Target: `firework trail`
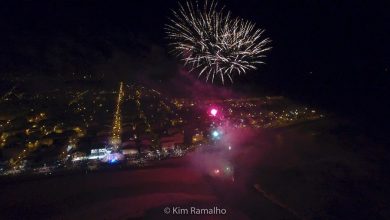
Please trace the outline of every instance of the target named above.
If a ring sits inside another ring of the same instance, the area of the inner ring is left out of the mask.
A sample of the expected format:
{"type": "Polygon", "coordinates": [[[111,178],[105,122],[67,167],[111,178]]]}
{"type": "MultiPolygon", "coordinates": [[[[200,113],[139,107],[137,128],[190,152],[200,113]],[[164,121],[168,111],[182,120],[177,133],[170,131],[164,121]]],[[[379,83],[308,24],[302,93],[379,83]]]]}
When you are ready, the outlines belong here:
{"type": "Polygon", "coordinates": [[[188,1],[183,5],[179,3],[179,8],[177,11],[173,10],[173,14],[165,28],[172,50],[176,55],[181,56],[185,66],[190,67],[190,71],[197,70],[199,73],[199,78],[202,74],[206,74],[206,82],[211,76],[211,81],[214,81],[215,76],[219,76],[223,84],[225,75],[233,82],[232,74],[236,74],[240,75],[248,71],[257,69],[256,65],[263,64],[262,60],[265,56],[266,52],[272,48],[268,46],[271,39],[262,37],[264,30],[255,28],[255,24],[240,18],[232,18],[231,13],[225,11],[223,7],[219,10],[216,1],[207,2],[207,0],[201,8],[196,1],[195,5],[188,1]]]}

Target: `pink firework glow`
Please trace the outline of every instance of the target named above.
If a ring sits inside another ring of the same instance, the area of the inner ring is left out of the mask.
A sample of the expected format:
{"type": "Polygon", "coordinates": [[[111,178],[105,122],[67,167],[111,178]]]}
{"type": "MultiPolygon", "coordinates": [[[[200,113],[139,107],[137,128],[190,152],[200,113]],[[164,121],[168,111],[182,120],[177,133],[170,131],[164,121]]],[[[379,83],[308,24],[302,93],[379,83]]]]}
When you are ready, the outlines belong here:
{"type": "Polygon", "coordinates": [[[210,112],[212,116],[216,116],[218,112],[218,110],[214,108],[213,109],[212,108],[210,112]]]}

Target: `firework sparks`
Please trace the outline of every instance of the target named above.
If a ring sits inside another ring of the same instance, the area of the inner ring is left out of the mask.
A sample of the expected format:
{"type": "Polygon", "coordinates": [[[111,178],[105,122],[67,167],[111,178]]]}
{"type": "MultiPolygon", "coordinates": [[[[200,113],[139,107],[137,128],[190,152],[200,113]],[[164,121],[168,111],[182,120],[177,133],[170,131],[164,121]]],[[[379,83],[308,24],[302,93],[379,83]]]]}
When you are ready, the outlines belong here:
{"type": "Polygon", "coordinates": [[[215,117],[217,115],[218,111],[218,110],[214,108],[210,110],[211,115],[215,117]]]}
{"type": "Polygon", "coordinates": [[[215,77],[219,76],[223,84],[225,75],[233,82],[233,74],[241,75],[245,73],[249,70],[255,70],[257,65],[265,63],[261,60],[265,57],[265,52],[272,48],[268,46],[271,39],[262,37],[264,30],[256,28],[254,23],[245,20],[240,18],[232,18],[230,12],[225,12],[224,8],[218,9],[217,3],[213,1],[204,3],[203,7],[200,7],[196,1],[195,5],[187,1],[185,5],[179,4],[179,9],[173,12],[173,16],[169,19],[169,23],[165,27],[166,33],[175,54],[182,57],[185,66],[190,67],[190,71],[197,70],[199,73],[199,77],[206,74],[206,82],[211,77],[212,83],[215,77]]]}

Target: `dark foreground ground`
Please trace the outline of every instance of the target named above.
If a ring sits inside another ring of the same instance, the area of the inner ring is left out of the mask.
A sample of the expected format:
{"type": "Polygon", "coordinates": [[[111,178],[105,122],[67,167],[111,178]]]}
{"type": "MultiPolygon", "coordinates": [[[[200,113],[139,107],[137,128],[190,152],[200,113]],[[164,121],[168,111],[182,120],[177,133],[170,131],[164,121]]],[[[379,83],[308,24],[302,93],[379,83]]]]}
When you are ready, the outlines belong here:
{"type": "Polygon", "coordinates": [[[389,219],[389,171],[386,165],[389,157],[386,145],[329,119],[274,130],[258,131],[242,130],[228,134],[226,138],[232,146],[232,150],[210,150],[204,147],[182,158],[162,161],[152,167],[136,170],[123,170],[82,173],[59,176],[37,178],[30,180],[2,180],[0,191],[0,219],[126,219],[135,218],[158,219],[303,219],[389,219]],[[164,207],[223,208],[227,211],[226,215],[185,215],[164,214],[164,207]],[[227,167],[234,167],[234,176],[212,174],[215,169],[223,169],[227,167]]]}

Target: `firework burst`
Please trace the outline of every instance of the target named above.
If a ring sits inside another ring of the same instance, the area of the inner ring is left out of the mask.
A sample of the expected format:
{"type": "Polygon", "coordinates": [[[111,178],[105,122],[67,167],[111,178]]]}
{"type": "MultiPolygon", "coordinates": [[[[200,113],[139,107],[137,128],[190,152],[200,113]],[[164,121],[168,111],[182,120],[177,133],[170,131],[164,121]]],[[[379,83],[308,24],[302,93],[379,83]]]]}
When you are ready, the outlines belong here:
{"type": "Polygon", "coordinates": [[[262,64],[266,52],[272,48],[268,46],[270,42],[270,38],[263,38],[263,34],[264,30],[256,28],[254,23],[245,20],[240,18],[232,18],[231,13],[225,11],[223,7],[219,9],[215,1],[208,2],[207,0],[201,8],[197,1],[195,5],[188,1],[183,5],[179,3],[179,10],[173,10],[173,14],[165,28],[166,33],[175,54],[181,57],[185,66],[190,67],[190,71],[197,70],[199,77],[206,74],[206,82],[210,78],[213,83],[215,76],[219,76],[223,84],[226,75],[233,83],[232,75],[236,74],[240,75],[245,73],[249,70],[255,70],[257,65],[262,64]]]}

